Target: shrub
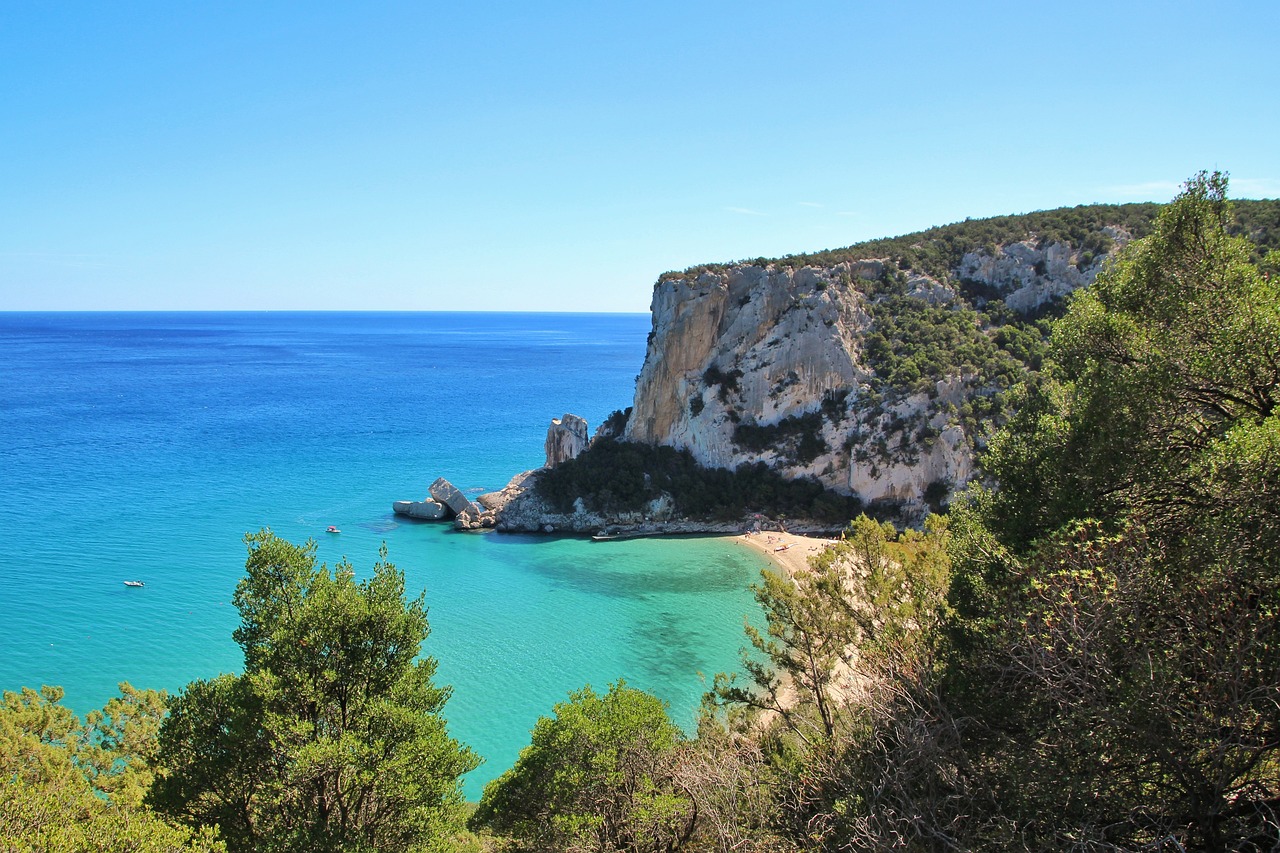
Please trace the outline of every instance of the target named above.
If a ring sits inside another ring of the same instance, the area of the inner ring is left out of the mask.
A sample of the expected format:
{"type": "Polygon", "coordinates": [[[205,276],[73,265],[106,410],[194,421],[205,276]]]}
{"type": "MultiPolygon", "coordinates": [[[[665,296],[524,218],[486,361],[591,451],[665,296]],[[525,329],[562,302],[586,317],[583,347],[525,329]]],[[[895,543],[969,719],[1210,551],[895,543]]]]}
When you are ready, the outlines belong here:
{"type": "Polygon", "coordinates": [[[708,468],[698,465],[688,450],[606,439],[594,443],[578,457],[541,472],[537,480],[538,493],[558,512],[570,512],[580,496],[588,510],[604,512],[639,511],[650,501],[665,493],[671,496],[678,513],[688,518],[732,520],[754,513],[811,519],[839,526],[858,513],[862,503],[856,498],[831,492],[812,478],[786,479],[763,462],[742,465],[732,471],[722,468],[708,468]]]}
{"type": "Polygon", "coordinates": [[[827,452],[828,448],[821,435],[822,417],[817,411],[802,415],[786,417],[775,424],[765,425],[740,423],[735,426],[732,439],[738,447],[758,453],[774,450],[790,461],[807,464],[827,452]]]}

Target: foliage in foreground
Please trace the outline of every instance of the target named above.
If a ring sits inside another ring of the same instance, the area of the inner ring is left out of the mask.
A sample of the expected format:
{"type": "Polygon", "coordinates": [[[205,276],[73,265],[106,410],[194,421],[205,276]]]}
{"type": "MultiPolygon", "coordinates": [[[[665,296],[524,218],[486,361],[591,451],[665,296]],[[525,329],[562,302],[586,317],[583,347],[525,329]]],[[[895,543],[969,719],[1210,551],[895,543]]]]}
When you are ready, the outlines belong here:
{"type": "Polygon", "coordinates": [[[218,825],[232,850],[441,850],[462,827],[460,776],[478,765],[476,756],[449,736],[441,713],[450,691],[432,683],[436,660],[418,656],[429,629],[422,597],[406,602],[403,575],[382,556],[369,580],[357,582],[350,564],[316,567],[314,542],[298,547],[265,530],[247,537],[246,575],[234,593],[242,624],[233,635],[245,654],[245,673],[192,682],[174,701],[159,736],[159,772],[149,797],[158,810],[198,826],[218,825]]]}
{"type": "Polygon", "coordinates": [[[1269,849],[1280,843],[1280,492],[1280,285],[1259,270],[1247,241],[1230,236],[1225,176],[1201,174],[1161,215],[1151,236],[1130,248],[1055,328],[1052,347],[1058,378],[1026,393],[1023,406],[985,461],[1002,486],[996,493],[977,491],[956,522],[963,531],[951,596],[959,614],[953,629],[954,655],[947,676],[957,711],[980,721],[966,744],[983,758],[972,779],[1004,794],[998,818],[1041,847],[1065,847],[1080,841],[1123,848],[1269,849]]]}
{"type": "MultiPolygon", "coordinates": [[[[695,755],[708,767],[727,745],[736,756],[715,786],[677,788],[692,809],[694,829],[663,849],[1256,851],[1280,849],[1280,403],[1280,285],[1270,274],[1280,263],[1233,235],[1224,177],[1201,175],[1161,214],[1149,237],[1132,245],[1055,327],[1046,371],[1019,389],[1019,412],[992,443],[984,461],[1000,487],[971,490],[945,524],[903,534],[861,517],[840,544],[792,578],[767,573],[756,591],[769,627],[748,633],[747,684],[717,677],[714,699],[728,714],[705,717],[699,733],[652,770],[654,778],[685,779],[675,769],[695,755]],[[713,788],[740,805],[718,811],[713,788]],[[734,814],[738,830],[709,815],[734,814]]],[[[599,837],[584,849],[649,849],[599,837]]]]}
{"type": "Polygon", "coordinates": [[[165,695],[152,691],[140,691],[122,682],[119,697],[111,699],[102,710],[91,712],[84,723],[60,702],[64,692],[55,686],[5,693],[0,707],[0,835],[4,849],[63,851],[102,850],[129,850],[141,853],[188,850],[213,852],[225,849],[208,829],[197,832],[170,824],[140,803],[151,780],[150,769],[164,708],[165,695]]]}
{"type": "Polygon", "coordinates": [[[530,745],[523,750],[513,768],[487,786],[472,823],[506,833],[535,849],[555,850],[576,849],[650,851],[658,852],[679,848],[692,834],[696,813],[692,801],[675,776],[676,756],[684,737],[668,717],[664,705],[655,697],[617,682],[601,697],[587,686],[554,707],[552,717],[542,717],[535,726],[530,745]]]}
{"type": "MultiPolygon", "coordinates": [[[[756,591],[769,627],[749,634],[748,685],[720,678],[694,740],[675,730],[659,701],[618,683],[603,697],[585,688],[540,721],[518,764],[487,789],[474,824],[509,836],[488,841],[534,849],[657,851],[927,850],[1256,851],[1280,849],[1280,357],[1280,258],[1234,236],[1224,177],[1201,175],[1057,323],[1043,374],[1017,389],[1019,407],[983,458],[999,488],[972,490],[946,521],[906,534],[860,517],[838,545],[792,579],[767,574],[756,591]]],[[[262,533],[249,539],[248,575],[237,592],[246,674],[193,683],[175,702],[156,749],[159,699],[131,690],[83,726],[58,704],[59,692],[7,694],[0,712],[0,829],[14,845],[46,849],[218,849],[209,836],[170,826],[138,803],[158,757],[152,801],[203,828],[218,822],[233,849],[426,849],[448,847],[460,831],[457,777],[475,758],[448,737],[439,714],[448,692],[431,684],[433,661],[414,662],[427,628],[421,600],[404,603],[402,577],[384,562],[360,585],[347,566],[315,569],[313,552],[262,533]]]]}
{"type": "Polygon", "coordinates": [[[934,628],[943,612],[948,571],[946,519],[931,515],[923,532],[909,529],[900,533],[890,524],[862,516],[853,521],[839,540],[811,560],[808,569],[791,576],[772,571],[762,572],[762,582],[752,588],[768,623],[764,633],[748,623],[745,628],[751,650],[744,650],[742,664],[751,682],[745,686],[719,675],[714,689],[715,699],[723,705],[754,709],[775,717],[808,750],[827,748],[837,736],[842,709],[865,689],[876,665],[892,660],[902,663],[920,635],[934,628]]]}
{"type": "MultiPolygon", "coordinates": [[[[976,489],[952,513],[949,528],[951,565],[946,600],[910,615],[913,585],[900,579],[896,592],[867,611],[898,627],[904,642],[886,642],[848,631],[841,595],[855,612],[875,599],[854,580],[801,579],[792,587],[766,588],[772,645],[761,645],[779,672],[790,671],[804,701],[781,720],[793,733],[806,712],[813,737],[778,741],[791,769],[775,800],[775,825],[805,847],[829,850],[907,848],[946,850],[1271,850],[1280,847],[1280,450],[1280,283],[1265,274],[1277,257],[1256,264],[1251,245],[1230,235],[1225,178],[1201,174],[1161,215],[1150,237],[1131,246],[1055,327],[1047,376],[1023,390],[1018,414],[992,443],[984,462],[1000,483],[995,491],[976,489]],[[848,660],[867,680],[823,701],[818,663],[828,665],[848,660]],[[851,638],[843,657],[814,643],[811,624],[828,624],[851,638]]],[[[761,669],[755,694],[741,701],[757,701],[774,689],[761,669]]],[[[874,562],[862,559],[862,578],[874,577],[874,562]]]]}

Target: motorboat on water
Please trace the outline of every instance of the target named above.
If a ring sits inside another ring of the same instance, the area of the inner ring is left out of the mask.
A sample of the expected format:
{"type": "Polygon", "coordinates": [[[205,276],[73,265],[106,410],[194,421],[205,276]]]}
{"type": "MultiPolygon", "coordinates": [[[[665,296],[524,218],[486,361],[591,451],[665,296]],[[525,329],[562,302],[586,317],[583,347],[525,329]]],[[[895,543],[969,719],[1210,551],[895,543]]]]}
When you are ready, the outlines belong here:
{"type": "Polygon", "coordinates": [[[336,534],[341,533],[340,529],[335,526],[331,525],[326,528],[326,533],[336,534]]]}
{"type": "Polygon", "coordinates": [[[144,582],[136,580],[127,580],[123,582],[125,586],[134,587],[141,587],[145,586],[144,582]]]}

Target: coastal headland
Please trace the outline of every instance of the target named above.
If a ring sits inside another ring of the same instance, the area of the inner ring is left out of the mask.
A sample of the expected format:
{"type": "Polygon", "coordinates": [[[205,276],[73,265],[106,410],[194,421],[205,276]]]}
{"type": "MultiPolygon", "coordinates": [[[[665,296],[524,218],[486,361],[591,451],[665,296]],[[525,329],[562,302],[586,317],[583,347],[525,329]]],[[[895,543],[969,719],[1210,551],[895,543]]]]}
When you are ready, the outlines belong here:
{"type": "MultiPolygon", "coordinates": [[[[860,513],[915,527],[981,474],[975,462],[989,435],[1010,418],[1017,401],[1008,390],[1041,369],[1051,325],[1075,291],[1089,286],[1125,245],[1151,232],[1158,205],[1086,205],[962,223],[825,252],[701,266],[661,275],[654,286],[649,340],[630,406],[614,412],[590,435],[585,419],[568,413],[550,423],[544,467],[520,474],[500,491],[477,497],[475,507],[457,513],[458,528],[600,536],[742,533],[753,529],[833,535],[860,513]]],[[[1264,202],[1240,202],[1234,213],[1246,233],[1269,214],[1264,202]]]]}
{"type": "MultiPolygon", "coordinates": [[[[696,534],[739,534],[751,530],[832,536],[863,511],[901,526],[918,526],[930,512],[943,512],[954,494],[980,475],[975,460],[990,433],[1010,418],[1017,401],[1007,391],[1042,368],[1051,321],[1062,313],[1071,294],[1088,286],[1125,245],[1151,232],[1157,204],[1084,206],[960,223],[826,252],[701,266],[661,275],[653,288],[650,336],[630,407],[613,412],[591,435],[585,419],[569,413],[550,422],[544,467],[517,475],[502,489],[468,501],[442,480],[433,486],[431,500],[396,504],[403,514],[451,519],[458,529],[613,537],[696,534]]],[[[1246,232],[1268,215],[1265,202],[1240,202],[1234,214],[1246,232]]]]}
{"type": "MultiPolygon", "coordinates": [[[[634,525],[605,524],[599,527],[593,537],[602,541],[650,536],[709,534],[727,544],[747,548],[762,555],[777,569],[790,576],[805,569],[810,558],[835,542],[830,531],[804,532],[783,529],[779,523],[758,517],[744,522],[693,522],[686,520],[651,521],[642,519],[634,525]]],[[[526,472],[516,477],[504,492],[485,494],[453,514],[453,524],[459,529],[489,529],[509,500],[526,493],[523,482],[535,472],[526,472]],[[476,510],[483,520],[481,524],[469,526],[476,510]]],[[[396,501],[395,513],[423,520],[441,520],[449,516],[448,502],[428,499],[425,503],[443,507],[441,511],[421,512],[421,502],[396,501]]],[[[430,494],[443,496],[456,495],[454,503],[466,500],[446,479],[440,478],[431,485],[430,494]]],[[[581,533],[581,530],[555,529],[549,522],[546,526],[534,524],[531,532],[554,533],[581,533]]],[[[561,421],[557,420],[550,429],[554,434],[561,421]]],[[[587,524],[594,525],[604,519],[591,519],[587,524]]]]}

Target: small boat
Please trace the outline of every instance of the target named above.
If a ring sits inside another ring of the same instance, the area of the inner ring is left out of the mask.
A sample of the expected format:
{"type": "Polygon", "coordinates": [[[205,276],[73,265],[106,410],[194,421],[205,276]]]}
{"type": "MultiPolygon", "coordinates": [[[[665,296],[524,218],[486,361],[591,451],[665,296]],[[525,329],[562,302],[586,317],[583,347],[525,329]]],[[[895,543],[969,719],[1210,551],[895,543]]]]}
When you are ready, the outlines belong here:
{"type": "Polygon", "coordinates": [[[341,533],[340,529],[335,526],[331,525],[326,528],[326,533],[336,534],[341,533]]]}
{"type": "Polygon", "coordinates": [[[142,587],[145,585],[144,582],[136,580],[127,580],[123,582],[125,586],[134,587],[142,587]]]}
{"type": "Polygon", "coordinates": [[[647,531],[626,531],[611,533],[601,531],[591,536],[591,541],[597,542],[625,540],[639,538],[644,538],[650,535],[647,531]]]}

